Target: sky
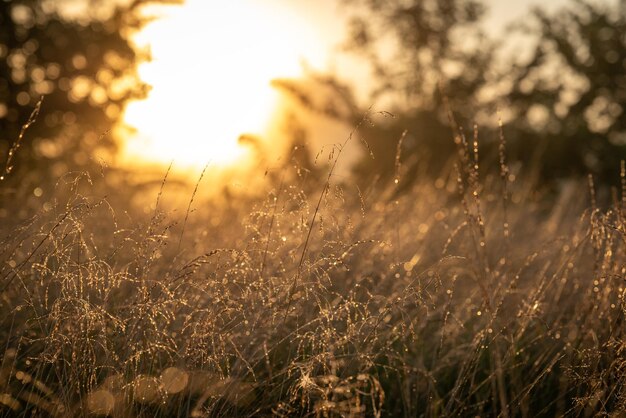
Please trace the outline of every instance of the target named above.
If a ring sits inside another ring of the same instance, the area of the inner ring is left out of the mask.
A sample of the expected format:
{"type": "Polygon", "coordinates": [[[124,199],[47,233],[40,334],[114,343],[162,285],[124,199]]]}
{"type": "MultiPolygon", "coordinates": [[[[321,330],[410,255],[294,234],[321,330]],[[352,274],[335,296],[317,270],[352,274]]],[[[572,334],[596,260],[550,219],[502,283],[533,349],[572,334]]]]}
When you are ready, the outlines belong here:
{"type": "Polygon", "coordinates": [[[507,24],[523,19],[531,8],[538,6],[548,10],[553,10],[566,4],[569,0],[485,0],[485,3],[490,10],[485,20],[485,27],[494,32],[494,34],[500,33],[505,28],[507,24]]]}
{"type": "MultiPolygon", "coordinates": [[[[495,35],[503,31],[508,24],[524,18],[532,7],[540,7],[552,11],[568,3],[568,0],[483,0],[489,11],[484,20],[485,28],[495,35]]],[[[335,0],[325,1],[295,0],[259,0],[262,2],[299,11],[309,17],[324,29],[326,37],[339,37],[343,29],[342,8],[338,6],[339,1],[335,0]]]]}
{"type": "MultiPolygon", "coordinates": [[[[288,10],[293,13],[305,16],[311,23],[309,31],[317,35],[318,48],[313,52],[304,54],[301,58],[315,69],[326,70],[340,70],[345,63],[336,52],[340,44],[347,38],[344,32],[346,15],[345,9],[340,6],[341,0],[314,1],[310,0],[252,0],[275,10],[288,10]]],[[[508,25],[524,19],[533,7],[541,7],[552,12],[572,0],[484,0],[488,10],[483,20],[484,27],[491,36],[497,37],[505,31],[508,25]]],[[[350,68],[351,77],[361,82],[365,74],[358,74],[358,69],[350,68]]]]}
{"type": "MultiPolygon", "coordinates": [[[[148,100],[130,103],[125,113],[125,122],[136,129],[137,134],[127,141],[125,155],[133,162],[138,158],[167,161],[172,158],[198,168],[204,166],[208,154],[213,162],[241,161],[243,148],[237,145],[238,135],[273,136],[267,130],[278,99],[277,94],[269,85],[273,78],[300,78],[303,74],[303,66],[322,73],[332,72],[355,86],[368,86],[368,66],[338,53],[339,46],[348,39],[344,32],[347,7],[342,9],[340,0],[232,0],[222,3],[204,0],[186,0],[186,5],[172,9],[165,19],[154,22],[136,38],[137,45],[149,45],[155,61],[139,66],[141,78],[153,87],[148,100]],[[175,135],[182,138],[175,143],[170,140],[175,135]],[[155,114],[168,116],[155,120],[155,114]]],[[[496,37],[505,29],[507,24],[524,18],[531,6],[540,4],[539,0],[523,0],[511,1],[485,0],[490,10],[484,22],[486,30],[496,37]]],[[[310,139],[315,148],[330,146],[348,134],[352,127],[333,126],[308,117],[318,138],[310,139]]],[[[568,0],[549,0],[549,10],[564,4],[568,0]]],[[[365,99],[367,88],[361,88],[362,96],[356,98],[365,99]]]]}

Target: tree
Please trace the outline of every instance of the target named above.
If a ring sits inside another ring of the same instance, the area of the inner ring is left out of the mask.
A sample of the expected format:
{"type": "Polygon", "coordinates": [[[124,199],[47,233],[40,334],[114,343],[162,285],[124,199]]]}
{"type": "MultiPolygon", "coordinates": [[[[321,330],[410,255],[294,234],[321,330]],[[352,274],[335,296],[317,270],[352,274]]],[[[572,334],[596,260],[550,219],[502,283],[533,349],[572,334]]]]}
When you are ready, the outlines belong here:
{"type": "MultiPolygon", "coordinates": [[[[543,178],[554,178],[591,173],[596,174],[599,181],[615,179],[622,159],[626,159],[626,120],[623,116],[626,104],[626,14],[605,2],[601,3],[581,0],[576,0],[552,17],[539,9],[534,11],[534,25],[539,28],[540,36],[529,61],[516,64],[510,72],[511,89],[508,95],[512,117],[511,141],[515,153],[525,160],[535,162],[543,178]]],[[[527,31],[537,32],[536,28],[528,26],[527,31]]]]}
{"type": "Polygon", "coordinates": [[[362,124],[359,130],[369,145],[374,158],[366,155],[354,169],[361,179],[371,179],[373,175],[388,178],[394,174],[394,164],[398,142],[406,129],[402,152],[408,165],[407,178],[412,179],[421,171],[439,174],[446,165],[454,151],[453,136],[447,115],[447,101],[461,121],[473,113],[477,95],[486,82],[486,73],[492,59],[493,49],[479,28],[478,23],[484,11],[479,0],[344,0],[344,4],[352,16],[349,22],[350,37],[346,46],[348,51],[364,57],[372,70],[373,85],[369,87],[370,94],[363,104],[355,98],[354,89],[358,86],[351,86],[331,75],[313,75],[312,82],[333,92],[320,101],[310,86],[291,80],[277,80],[275,84],[288,92],[309,108],[356,127],[369,105],[376,103],[397,116],[386,120],[376,126],[362,124]]]}
{"type": "MultiPolygon", "coordinates": [[[[98,147],[112,148],[115,144],[104,133],[119,115],[128,99],[145,95],[147,87],[139,81],[136,69],[137,60],[145,59],[133,49],[129,39],[130,32],[142,25],[148,20],[139,13],[139,7],[159,0],[138,0],[122,3],[93,0],[87,0],[91,14],[73,18],[62,15],[62,1],[30,0],[0,0],[0,158],[6,159],[8,151],[19,137],[20,130],[39,101],[43,97],[42,108],[37,121],[29,127],[28,140],[22,140],[22,147],[17,154],[17,165],[30,169],[36,166],[40,171],[50,167],[55,160],[62,161],[66,169],[68,164],[83,165],[91,159],[88,154],[98,147]]],[[[1,167],[4,172],[16,163],[14,158],[7,167],[1,167]]]]}

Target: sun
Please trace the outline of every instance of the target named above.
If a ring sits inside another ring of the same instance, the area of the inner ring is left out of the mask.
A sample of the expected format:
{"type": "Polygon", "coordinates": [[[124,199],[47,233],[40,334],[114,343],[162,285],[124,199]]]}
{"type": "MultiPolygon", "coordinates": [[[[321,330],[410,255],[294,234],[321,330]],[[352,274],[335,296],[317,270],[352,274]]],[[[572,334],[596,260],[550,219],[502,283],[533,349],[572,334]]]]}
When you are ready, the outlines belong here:
{"type": "Polygon", "coordinates": [[[209,163],[213,165],[244,165],[254,152],[238,140],[241,135],[263,136],[270,129],[269,125],[278,102],[278,94],[269,84],[275,77],[298,77],[302,71],[301,59],[309,59],[316,54],[314,37],[303,18],[277,1],[231,0],[222,2],[202,0],[188,0],[182,5],[150,9],[146,13],[156,13],[160,16],[134,36],[133,41],[137,48],[150,50],[151,60],[140,65],[138,71],[141,79],[152,87],[147,98],[129,103],[123,116],[123,123],[134,130],[124,140],[122,146],[123,160],[133,163],[168,163],[173,160],[175,164],[190,167],[201,167],[209,163]]]}

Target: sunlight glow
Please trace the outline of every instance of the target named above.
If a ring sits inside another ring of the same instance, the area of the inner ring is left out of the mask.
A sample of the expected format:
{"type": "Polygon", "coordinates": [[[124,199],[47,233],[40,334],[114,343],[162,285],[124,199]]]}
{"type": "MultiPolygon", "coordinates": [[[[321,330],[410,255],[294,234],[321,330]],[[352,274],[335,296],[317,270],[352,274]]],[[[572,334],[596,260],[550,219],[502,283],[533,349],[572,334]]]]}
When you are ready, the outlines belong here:
{"type": "Polygon", "coordinates": [[[302,73],[300,61],[305,57],[309,61],[316,56],[314,36],[302,18],[292,10],[269,1],[253,0],[230,0],[226,2],[199,0],[187,0],[183,6],[160,7],[156,10],[162,17],[149,24],[133,39],[138,48],[149,48],[153,60],[139,66],[141,79],[152,87],[147,99],[129,103],[123,121],[137,131],[124,141],[123,158],[134,164],[139,160],[148,163],[164,163],[174,160],[176,165],[200,167],[208,163],[222,165],[243,165],[251,153],[249,148],[239,143],[238,138],[243,135],[263,136],[270,128],[269,123],[278,102],[278,93],[271,88],[270,81],[278,77],[297,77],[302,73]]]}

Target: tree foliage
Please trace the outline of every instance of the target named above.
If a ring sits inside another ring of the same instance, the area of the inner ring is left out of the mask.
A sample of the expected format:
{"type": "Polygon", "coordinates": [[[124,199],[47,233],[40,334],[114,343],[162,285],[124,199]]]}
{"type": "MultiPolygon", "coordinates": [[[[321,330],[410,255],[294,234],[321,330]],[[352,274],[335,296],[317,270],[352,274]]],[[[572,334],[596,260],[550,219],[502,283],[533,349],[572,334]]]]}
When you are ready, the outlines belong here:
{"type": "MultiPolygon", "coordinates": [[[[626,58],[626,3],[621,0],[621,9],[609,1],[573,0],[553,16],[538,8],[523,23],[528,41],[521,55],[531,55],[530,59],[522,60],[515,56],[500,62],[494,55],[509,39],[488,40],[481,31],[479,23],[485,9],[478,0],[413,1],[401,0],[344,0],[345,7],[353,16],[349,23],[350,38],[346,49],[365,58],[372,69],[373,88],[365,102],[356,99],[358,86],[352,86],[332,75],[314,75],[311,81],[332,91],[326,101],[315,98],[317,91],[308,85],[281,79],[276,83],[306,106],[354,126],[358,124],[367,107],[374,104],[398,115],[373,127],[363,123],[360,131],[370,146],[374,159],[365,154],[355,171],[368,181],[372,175],[391,177],[394,173],[394,161],[399,149],[402,153],[409,181],[425,171],[436,175],[446,168],[455,147],[451,139],[453,128],[445,114],[451,109],[460,126],[471,127],[475,115],[495,114],[496,105],[510,116],[506,133],[509,157],[527,166],[526,170],[549,182],[556,179],[593,173],[601,183],[616,179],[621,160],[626,159],[626,58]],[[406,129],[402,150],[396,145],[406,129]]],[[[482,155],[498,156],[497,141],[485,141],[482,155]]]]}
{"type": "Polygon", "coordinates": [[[540,35],[530,60],[514,66],[512,71],[511,90],[508,97],[513,115],[513,129],[510,129],[516,154],[525,160],[535,162],[540,168],[542,175],[547,178],[593,173],[603,180],[615,178],[622,158],[626,160],[626,120],[623,116],[626,104],[626,15],[605,1],[600,3],[582,0],[576,0],[552,17],[541,10],[534,11],[534,27],[526,29],[536,32],[538,26],[540,35]]]}
{"type": "Polygon", "coordinates": [[[443,83],[447,88],[455,90],[454,100],[462,101],[471,99],[474,93],[484,82],[481,71],[490,60],[489,51],[475,49],[471,41],[478,41],[482,36],[476,25],[485,11],[478,0],[425,0],[418,1],[388,0],[345,0],[345,4],[354,12],[349,24],[350,36],[347,47],[354,52],[362,54],[370,59],[376,78],[371,98],[376,99],[381,95],[391,93],[396,97],[398,92],[408,105],[425,109],[432,109],[438,106],[438,84],[443,83]]]}
{"type": "Polygon", "coordinates": [[[354,87],[331,75],[316,75],[311,78],[313,82],[332,91],[325,102],[314,99],[316,90],[288,79],[275,82],[306,106],[356,127],[369,106],[374,105],[377,110],[386,110],[397,116],[374,126],[363,124],[359,130],[369,145],[371,152],[358,163],[354,171],[363,179],[369,179],[373,176],[388,177],[393,175],[398,142],[407,129],[401,152],[405,156],[409,179],[424,170],[436,175],[445,167],[453,150],[452,131],[447,118],[448,104],[459,119],[470,115],[478,92],[486,84],[486,71],[492,59],[493,49],[478,26],[484,10],[479,0],[344,0],[344,5],[351,16],[349,23],[349,38],[346,44],[347,51],[364,58],[371,68],[372,84],[366,101],[357,100],[354,87]]]}
{"type": "Polygon", "coordinates": [[[19,158],[26,165],[50,166],[56,160],[78,165],[85,164],[91,157],[87,154],[97,147],[111,147],[114,143],[101,136],[118,116],[127,100],[144,95],[147,87],[139,81],[135,65],[142,57],[133,49],[129,39],[130,31],[138,28],[147,21],[138,11],[140,7],[156,0],[137,0],[123,3],[87,0],[89,14],[71,17],[62,14],[63,1],[33,0],[2,1],[0,3],[0,157],[5,158],[9,149],[19,136],[19,132],[40,99],[45,98],[38,120],[29,128],[27,141],[20,151],[19,158]]]}

